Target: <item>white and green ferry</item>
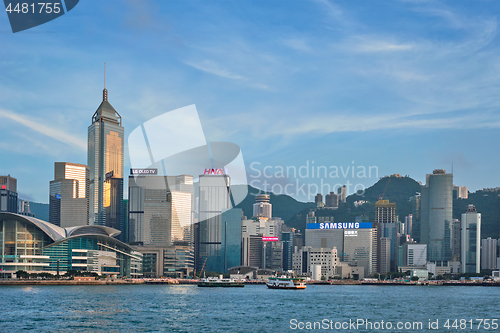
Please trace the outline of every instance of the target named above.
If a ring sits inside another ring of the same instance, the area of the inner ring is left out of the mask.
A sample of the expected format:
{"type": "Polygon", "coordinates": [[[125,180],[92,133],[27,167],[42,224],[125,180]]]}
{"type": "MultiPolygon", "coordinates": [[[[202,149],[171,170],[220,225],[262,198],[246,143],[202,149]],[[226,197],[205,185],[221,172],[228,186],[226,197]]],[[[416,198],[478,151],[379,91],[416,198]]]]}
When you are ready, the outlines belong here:
{"type": "Polygon", "coordinates": [[[267,283],[267,287],[271,289],[305,289],[306,287],[304,278],[294,277],[289,277],[284,276],[280,277],[269,277],[267,283]]]}

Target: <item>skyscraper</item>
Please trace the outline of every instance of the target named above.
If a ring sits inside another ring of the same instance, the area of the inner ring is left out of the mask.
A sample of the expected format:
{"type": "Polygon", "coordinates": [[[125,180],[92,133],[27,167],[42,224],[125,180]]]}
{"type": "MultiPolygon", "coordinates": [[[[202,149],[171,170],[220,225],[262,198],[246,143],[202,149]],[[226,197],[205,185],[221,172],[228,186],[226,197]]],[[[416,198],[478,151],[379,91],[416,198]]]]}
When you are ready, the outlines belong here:
{"type": "Polygon", "coordinates": [[[56,225],[64,228],[69,227],[87,225],[89,220],[88,213],[88,205],[89,207],[88,194],[89,188],[88,186],[89,170],[86,165],[64,162],[56,162],[54,166],[54,180],[50,182],[49,215],[49,222],[56,225]]]}
{"type": "Polygon", "coordinates": [[[255,199],[256,203],[253,206],[253,216],[257,217],[258,216],[266,218],[271,219],[272,215],[272,204],[270,204],[270,195],[266,194],[259,194],[261,195],[256,195],[255,199]]]}
{"type": "Polygon", "coordinates": [[[18,207],[17,181],[18,180],[9,175],[7,176],[0,176],[0,212],[6,212],[17,213],[18,207]]]}
{"type": "Polygon", "coordinates": [[[221,171],[221,173],[216,173],[200,175],[199,180],[199,222],[195,224],[195,265],[197,272],[200,272],[203,266],[206,271],[219,272],[224,272],[235,263],[241,264],[241,227],[242,213],[241,209],[231,209],[230,178],[223,169],[216,169],[221,171]]]}
{"type": "Polygon", "coordinates": [[[122,209],[123,201],[123,174],[124,152],[124,130],[121,117],[108,101],[108,91],[104,87],[103,94],[103,101],[95,112],[92,117],[92,123],[88,129],[88,152],[89,180],[89,225],[102,225],[121,230],[123,229],[122,209]]]}
{"type": "Polygon", "coordinates": [[[426,174],[426,185],[421,187],[421,217],[420,230],[421,234],[420,243],[427,244],[428,253],[427,257],[429,261],[436,262],[437,267],[443,267],[447,266],[452,257],[450,232],[451,233],[453,195],[453,174],[447,173],[442,169],[435,169],[432,174],[426,174]]]}
{"type": "Polygon", "coordinates": [[[454,262],[460,262],[461,250],[461,221],[458,219],[453,219],[451,225],[451,229],[450,233],[451,237],[451,245],[452,259],[450,259],[454,262]]]}
{"type": "Polygon", "coordinates": [[[497,268],[497,248],[498,240],[490,237],[486,239],[481,239],[481,269],[490,269],[492,270],[497,268]]]}
{"type": "Polygon", "coordinates": [[[377,229],[377,242],[378,246],[377,251],[377,269],[379,273],[386,273],[390,271],[395,272],[397,270],[399,239],[397,234],[396,221],[396,203],[390,203],[389,200],[378,200],[375,204],[375,226],[377,229]],[[390,247],[388,252],[385,247],[390,247]]]}
{"type": "Polygon", "coordinates": [[[464,212],[461,217],[461,227],[462,231],[461,240],[461,273],[480,273],[480,250],[481,228],[481,214],[477,212],[475,206],[470,203],[465,214],[464,212]]]}
{"type": "Polygon", "coordinates": [[[176,244],[192,245],[192,225],[193,219],[192,202],[194,195],[193,177],[188,175],[170,176],[141,175],[141,176],[129,176],[129,233],[130,241],[144,244],[164,247],[176,244]]]}

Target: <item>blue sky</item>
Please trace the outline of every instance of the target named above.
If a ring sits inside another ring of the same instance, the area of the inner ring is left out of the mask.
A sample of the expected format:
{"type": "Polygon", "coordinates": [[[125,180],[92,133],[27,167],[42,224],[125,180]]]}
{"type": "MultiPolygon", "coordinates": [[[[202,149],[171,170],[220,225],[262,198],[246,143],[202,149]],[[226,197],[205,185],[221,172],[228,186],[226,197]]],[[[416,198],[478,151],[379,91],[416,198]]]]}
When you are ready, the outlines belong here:
{"type": "Polygon", "coordinates": [[[87,128],[102,99],[103,63],[107,62],[107,84],[110,102],[122,116],[126,135],[145,121],[169,111],[192,104],[196,105],[207,140],[233,142],[241,147],[250,182],[261,186],[266,179],[255,169],[271,172],[270,184],[293,184],[293,195],[300,200],[309,199],[295,188],[303,184],[343,184],[348,181],[368,187],[378,180],[377,175],[367,178],[339,174],[338,178],[275,177],[279,167],[324,166],[328,169],[377,166],[379,176],[397,173],[425,182],[425,174],[437,168],[454,169],[454,183],[472,190],[500,186],[500,39],[498,33],[500,1],[330,1],[326,0],[282,1],[108,1],[86,0],[80,2],[72,11],[49,23],[15,34],[11,32],[6,13],[0,15],[0,173],[17,177],[20,198],[48,203],[49,181],[53,179],[53,162],[60,161],[86,163],[87,128]]]}

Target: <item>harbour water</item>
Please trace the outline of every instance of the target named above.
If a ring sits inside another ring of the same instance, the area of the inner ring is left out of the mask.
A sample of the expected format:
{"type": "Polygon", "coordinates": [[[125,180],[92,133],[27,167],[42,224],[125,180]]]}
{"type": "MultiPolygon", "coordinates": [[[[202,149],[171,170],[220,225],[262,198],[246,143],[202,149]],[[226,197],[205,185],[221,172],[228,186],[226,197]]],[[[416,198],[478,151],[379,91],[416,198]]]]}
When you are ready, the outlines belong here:
{"type": "Polygon", "coordinates": [[[500,287],[390,286],[348,286],[310,285],[304,290],[269,290],[263,285],[248,285],[243,288],[199,288],[195,285],[112,285],[102,286],[0,286],[0,332],[20,332],[25,331],[48,332],[286,332],[309,331],[376,332],[386,331],[395,332],[491,332],[500,331],[500,327],[493,330],[492,322],[500,322],[500,287]],[[478,319],[489,319],[490,328],[480,327],[478,319]],[[457,328],[450,327],[457,318],[457,328]],[[353,322],[360,324],[362,319],[365,324],[353,326],[353,322]],[[448,318],[450,329],[444,327],[448,318]],[[410,330],[407,323],[413,326],[410,330]]]}

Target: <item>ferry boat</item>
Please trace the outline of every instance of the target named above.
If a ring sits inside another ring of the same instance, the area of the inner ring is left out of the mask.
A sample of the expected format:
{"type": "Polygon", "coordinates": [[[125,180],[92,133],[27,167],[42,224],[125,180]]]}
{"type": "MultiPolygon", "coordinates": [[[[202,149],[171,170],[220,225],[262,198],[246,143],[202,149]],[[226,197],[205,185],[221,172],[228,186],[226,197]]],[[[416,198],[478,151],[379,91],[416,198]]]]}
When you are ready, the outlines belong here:
{"type": "Polygon", "coordinates": [[[304,278],[281,276],[283,277],[269,277],[267,283],[267,287],[271,289],[305,289],[306,287],[304,278]]]}
{"type": "Polygon", "coordinates": [[[218,277],[220,278],[214,277],[210,277],[202,279],[197,283],[198,287],[243,287],[245,286],[244,282],[243,282],[228,278],[222,278],[222,276],[218,277]]]}

